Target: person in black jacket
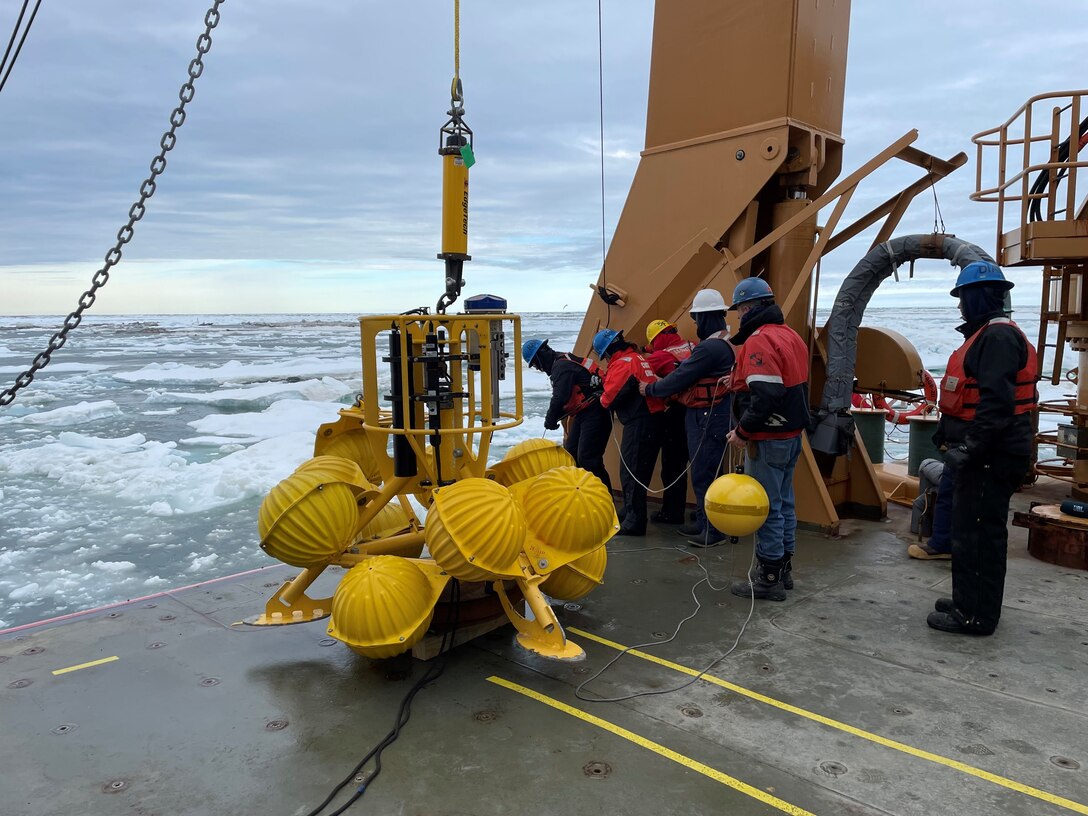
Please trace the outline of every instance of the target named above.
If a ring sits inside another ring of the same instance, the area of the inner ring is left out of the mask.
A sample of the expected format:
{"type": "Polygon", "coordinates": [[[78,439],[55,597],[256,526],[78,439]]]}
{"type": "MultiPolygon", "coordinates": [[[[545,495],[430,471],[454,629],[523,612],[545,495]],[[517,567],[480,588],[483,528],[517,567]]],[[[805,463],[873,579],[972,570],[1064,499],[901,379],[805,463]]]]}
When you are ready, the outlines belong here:
{"type": "Polygon", "coordinates": [[[608,441],[611,425],[609,414],[599,403],[603,382],[599,368],[593,361],[567,352],[558,352],[550,348],[547,340],[530,339],[523,343],[522,357],[530,367],[546,373],[551,381],[553,394],[544,422],[546,430],[558,429],[562,419],[570,418],[567,428],[563,446],[574,458],[576,465],[596,475],[611,492],[612,486],[603,458],[608,441]]]}
{"type": "Polygon", "coordinates": [[[926,621],[931,628],[955,633],[990,635],[995,630],[1001,613],[1007,554],[1007,516],[1012,493],[1021,485],[1029,469],[1034,437],[1032,413],[1038,407],[1036,351],[1020,329],[1005,314],[1005,293],[1013,287],[994,263],[978,260],[963,267],[951,294],[959,298],[964,323],[957,328],[967,340],[951,355],[941,384],[940,407],[942,414],[933,442],[946,449],[945,465],[956,470],[953,498],[952,537],[953,598],[940,598],[926,621]]]}

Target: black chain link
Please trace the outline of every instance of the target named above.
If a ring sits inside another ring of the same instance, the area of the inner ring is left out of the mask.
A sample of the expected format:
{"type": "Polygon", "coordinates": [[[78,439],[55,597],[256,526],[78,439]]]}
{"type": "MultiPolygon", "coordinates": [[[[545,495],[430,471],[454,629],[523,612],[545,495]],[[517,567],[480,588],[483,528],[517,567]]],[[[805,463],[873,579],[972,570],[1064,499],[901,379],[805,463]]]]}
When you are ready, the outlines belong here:
{"type": "Polygon", "coordinates": [[[179,103],[169,116],[170,127],[160,139],[160,151],[150,163],[150,174],[139,187],[140,197],[130,208],[128,222],[118,230],[116,244],[105,254],[103,266],[92,276],[92,286],[78,298],[78,307],[64,319],[62,328],[51,336],[46,349],[35,357],[29,369],[18,375],[13,386],[0,392],[0,407],[11,404],[18,392],[32,382],[36,373],[49,364],[52,354],[65,345],[69,332],[79,326],[84,312],[94,304],[98,290],[108,282],[111,268],[122,260],[123,248],[133,237],[135,223],[142,219],[146,211],[145,202],[154,195],[157,188],[157,177],[164,172],[167,164],[166,155],[176,145],[176,132],[184,123],[186,116],[185,108],[195,95],[194,81],[202,75],[204,67],[203,58],[210,50],[212,43],[211,32],[220,22],[219,7],[227,0],[215,0],[204,16],[205,29],[196,42],[197,56],[189,62],[188,79],[179,90],[179,103]]]}

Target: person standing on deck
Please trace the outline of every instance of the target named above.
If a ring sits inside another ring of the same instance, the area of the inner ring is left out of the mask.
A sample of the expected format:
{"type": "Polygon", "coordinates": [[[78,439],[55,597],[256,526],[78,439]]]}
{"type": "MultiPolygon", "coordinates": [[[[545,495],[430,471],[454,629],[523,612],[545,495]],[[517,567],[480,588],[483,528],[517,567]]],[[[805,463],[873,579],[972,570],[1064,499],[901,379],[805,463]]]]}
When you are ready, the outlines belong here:
{"type": "Polygon", "coordinates": [[[694,523],[679,529],[693,547],[717,546],[725,541],[725,535],[707,521],[703,504],[706,490],[719,473],[726,445],[726,436],[729,429],[729,412],[728,375],[735,362],[733,347],[729,343],[725,315],[726,307],[722,295],[715,290],[705,289],[696,293],[690,312],[700,339],[689,358],[680,363],[674,372],[656,382],[639,387],[647,397],[663,398],[674,397],[686,407],[685,426],[690,459],[690,475],[696,502],[694,523]]]}
{"type": "MultiPolygon", "coordinates": [[[[686,509],[688,452],[685,425],[686,407],[674,398],[667,400],[658,447],[661,465],[661,480],[664,487],[661,509],[650,516],[650,520],[662,524],[683,524],[686,509]]],[[[660,319],[652,321],[647,328],[646,360],[660,379],[674,372],[680,364],[691,356],[695,345],[682,338],[674,325],[660,319]]],[[[656,452],[653,459],[659,458],[656,452]]]]}
{"type": "Polygon", "coordinates": [[[643,398],[639,385],[656,381],[656,376],[636,346],[624,339],[622,331],[603,329],[593,339],[594,350],[607,365],[604,375],[604,389],[599,402],[603,408],[612,410],[623,426],[623,434],[620,447],[621,465],[621,484],[624,500],[621,526],[618,535],[645,536],[647,525],[646,486],[651,479],[665,405],[661,399],[643,398]]]}
{"type": "Polygon", "coordinates": [[[733,583],[730,591],[737,596],[778,601],[786,600],[786,590],[792,587],[792,559],[797,541],[793,473],[802,448],[802,434],[810,422],[808,387],[808,349],[802,338],[786,324],[781,309],[775,304],[773,291],[764,279],[750,276],[735,287],[731,309],[739,311],[740,329],[731,342],[738,347],[737,362],[731,377],[736,425],[727,438],[730,445],[746,450],[745,472],[757,480],[767,492],[770,510],[766,521],[756,534],[756,567],[747,578],[733,583]]]}
{"type": "Polygon", "coordinates": [[[985,636],[993,633],[1000,618],[1006,568],[1009,502],[1029,471],[1034,436],[1032,413],[1038,406],[1036,350],[1005,312],[1005,297],[1014,284],[1006,280],[999,267],[989,261],[975,261],[962,268],[950,295],[958,297],[963,324],[956,328],[967,339],[950,357],[941,385],[939,406],[942,413],[933,442],[947,449],[944,462],[956,472],[952,506],[952,559],[953,597],[939,599],[926,621],[931,628],[949,632],[985,636]]]}
{"type": "Polygon", "coordinates": [[[600,405],[599,400],[603,385],[600,369],[592,360],[564,352],[557,352],[550,348],[547,340],[529,339],[522,344],[522,356],[529,367],[546,373],[551,381],[553,394],[544,422],[546,430],[557,430],[562,419],[570,417],[563,446],[574,459],[576,465],[596,475],[611,493],[612,486],[603,458],[610,431],[609,413],[600,405]]]}

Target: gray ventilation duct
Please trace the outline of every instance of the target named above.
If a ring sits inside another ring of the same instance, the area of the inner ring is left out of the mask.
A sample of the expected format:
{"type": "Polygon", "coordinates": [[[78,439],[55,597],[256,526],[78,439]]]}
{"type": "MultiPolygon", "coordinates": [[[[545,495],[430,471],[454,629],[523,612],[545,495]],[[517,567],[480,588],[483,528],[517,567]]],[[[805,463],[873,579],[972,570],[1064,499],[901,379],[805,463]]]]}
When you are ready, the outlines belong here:
{"type": "Polygon", "coordinates": [[[883,280],[892,275],[901,264],[923,258],[946,258],[953,266],[962,267],[976,260],[994,261],[987,253],[976,245],[951,236],[939,234],[923,234],[895,238],[873,248],[858,263],[844,280],[837,295],[826,329],[827,376],[820,407],[816,414],[810,440],[813,450],[837,456],[845,454],[854,442],[854,423],[850,412],[856,361],[858,328],[871,297],[883,280]]]}

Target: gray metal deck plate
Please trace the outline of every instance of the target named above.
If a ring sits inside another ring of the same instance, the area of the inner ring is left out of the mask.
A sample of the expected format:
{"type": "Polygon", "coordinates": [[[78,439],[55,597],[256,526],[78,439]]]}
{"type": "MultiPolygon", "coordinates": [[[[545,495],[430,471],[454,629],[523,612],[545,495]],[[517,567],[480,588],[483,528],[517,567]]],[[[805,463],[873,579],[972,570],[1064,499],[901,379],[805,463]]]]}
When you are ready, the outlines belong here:
{"type": "MultiPolygon", "coordinates": [[[[1013,530],[1006,609],[996,636],[972,640],[928,630],[923,621],[935,598],[949,591],[949,563],[909,561],[904,553],[905,510],[895,508],[890,523],[848,522],[840,540],[802,533],[796,563],[797,587],[784,604],[758,603],[737,650],[711,673],[749,693],[702,681],[676,692],[618,703],[583,702],[573,690],[619,652],[573,633],[588,653],[584,663],[555,663],[524,652],[506,627],[451,652],[444,675],[417,697],[403,735],[385,754],[382,774],[350,813],[462,816],[469,814],[767,814],[784,812],[695,769],[701,764],[815,814],[1088,814],[1088,576],[1035,561],[1026,554],[1024,531],[1013,530]],[[490,681],[493,675],[606,722],[606,728],[490,681]],[[677,753],[672,760],[631,740],[634,735],[677,753]]],[[[260,629],[230,625],[256,611],[289,568],[273,569],[0,636],[0,812],[7,816],[67,814],[305,814],[388,729],[401,698],[426,665],[406,658],[374,663],[327,639],[323,623],[260,629]],[[51,671],[112,656],[118,660],[60,675],[51,671]]],[[[559,609],[563,624],[626,646],[661,640],[694,606],[689,590],[701,574],[690,553],[668,548],[611,555],[605,585],[574,609],[559,609]]],[[[700,669],[731,645],[748,613],[749,602],[703,585],[698,592],[704,607],[674,641],[642,650],[679,666],[700,669]]],[[[675,668],[628,654],[586,690],[602,697],[670,688],[691,678],[675,668]]],[[[699,553],[719,588],[748,565],[749,543],[699,553]]],[[[613,550],[670,545],[681,540],[660,530],[645,539],[616,539],[613,550]]]]}

